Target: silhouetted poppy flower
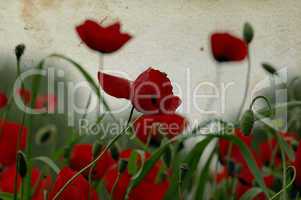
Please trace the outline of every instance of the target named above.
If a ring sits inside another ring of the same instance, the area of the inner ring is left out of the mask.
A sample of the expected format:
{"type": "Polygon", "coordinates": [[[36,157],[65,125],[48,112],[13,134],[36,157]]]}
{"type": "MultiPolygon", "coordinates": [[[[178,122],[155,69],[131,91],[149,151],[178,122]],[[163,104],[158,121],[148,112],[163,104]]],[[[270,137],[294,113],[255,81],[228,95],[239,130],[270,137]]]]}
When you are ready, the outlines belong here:
{"type": "Polygon", "coordinates": [[[99,72],[98,77],[100,84],[106,93],[117,98],[122,98],[129,99],[137,110],[143,113],[149,114],[164,113],[171,113],[175,111],[181,103],[181,99],[173,94],[173,88],[171,82],[166,74],[152,68],[148,68],[148,69],[139,75],[136,80],[132,82],[128,80],[118,77],[99,72]]]}
{"type": "MultiPolygon", "coordinates": [[[[87,200],[89,196],[89,191],[90,193],[90,199],[93,200],[98,200],[98,197],[96,191],[82,175],[80,175],[69,185],[66,188],[60,195],[58,198],[58,200],[87,200]]],[[[64,167],[57,176],[56,180],[50,192],[49,193],[49,198],[47,199],[53,199],[56,194],[63,186],[76,172],[67,167],[64,167]]]]}
{"type": "Polygon", "coordinates": [[[23,126],[16,123],[3,120],[0,119],[0,164],[1,164],[5,166],[15,163],[16,159],[17,147],[17,141],[19,133],[20,131],[20,148],[21,150],[25,148],[26,144],[26,142],[27,128],[23,126]]]}
{"type": "Polygon", "coordinates": [[[17,94],[21,97],[25,105],[28,105],[31,101],[31,91],[28,90],[23,88],[23,89],[21,88],[17,90],[17,94]]]}
{"type": "Polygon", "coordinates": [[[183,132],[188,122],[187,121],[183,116],[176,114],[157,114],[153,115],[143,115],[136,120],[134,124],[134,128],[136,135],[139,139],[145,143],[147,142],[149,137],[155,142],[159,142],[164,135],[168,137],[169,138],[171,138],[178,135],[183,132]]]}
{"type": "MultiPolygon", "coordinates": [[[[1,191],[8,193],[13,193],[14,191],[15,176],[17,175],[17,186],[18,190],[20,190],[21,184],[21,180],[22,180],[20,176],[16,174],[16,165],[14,164],[9,166],[2,172],[0,179],[0,187],[1,191]]],[[[31,186],[36,188],[31,199],[36,200],[43,200],[43,197],[42,190],[47,188],[50,185],[51,181],[50,175],[44,178],[41,177],[41,173],[39,169],[38,168],[34,168],[32,169],[31,182],[31,186]]]]}
{"type": "Polygon", "coordinates": [[[0,109],[6,106],[8,101],[8,99],[5,93],[4,93],[0,91],[0,109]]]}
{"type": "MultiPolygon", "coordinates": [[[[165,177],[161,180],[157,181],[157,177],[159,174],[162,163],[158,161],[140,183],[138,186],[133,189],[129,195],[129,200],[142,200],[140,199],[149,200],[162,200],[167,190],[168,190],[169,184],[168,180],[165,177]]],[[[113,193],[113,200],[119,200],[124,198],[128,185],[131,180],[131,176],[126,169],[121,175],[119,180],[113,193]]],[[[111,192],[116,179],[118,174],[117,164],[115,167],[108,171],[108,173],[104,176],[104,180],[107,190],[111,192]]],[[[131,154],[131,150],[128,150],[121,152],[120,157],[123,159],[128,159],[131,154]]],[[[145,153],[145,159],[149,158],[150,154],[145,153]]]]}
{"type": "Polygon", "coordinates": [[[294,165],[296,169],[296,174],[295,185],[299,188],[301,188],[301,141],[300,141],[297,148],[295,155],[295,158],[294,165]]]}
{"type": "MultiPolygon", "coordinates": [[[[88,164],[93,160],[93,148],[92,144],[76,144],[75,146],[74,144],[70,157],[70,167],[75,170],[79,170],[86,166],[88,164]]],[[[92,178],[95,179],[101,179],[103,176],[110,168],[112,166],[116,163],[115,162],[111,156],[110,152],[105,152],[101,158],[94,167],[92,173],[92,178]]],[[[87,177],[88,177],[89,171],[89,169],[83,173],[87,177]]]]}
{"type": "Polygon", "coordinates": [[[40,95],[42,96],[37,96],[35,103],[35,108],[37,109],[41,109],[45,108],[50,112],[54,112],[56,108],[57,104],[57,97],[54,95],[40,95]]]}
{"type": "Polygon", "coordinates": [[[214,57],[216,61],[220,62],[235,61],[241,61],[245,59],[247,55],[248,52],[247,45],[244,40],[243,40],[232,35],[228,33],[215,33],[211,35],[211,46],[213,57],[214,57]]]}
{"type": "Polygon", "coordinates": [[[126,33],[121,33],[120,30],[120,23],[118,22],[115,23],[106,27],[104,27],[100,25],[96,22],[91,20],[86,20],[84,23],[76,27],[76,30],[79,36],[84,43],[90,48],[96,51],[98,51],[102,53],[111,53],[116,51],[121,48],[124,44],[130,40],[132,36],[126,33]]]}

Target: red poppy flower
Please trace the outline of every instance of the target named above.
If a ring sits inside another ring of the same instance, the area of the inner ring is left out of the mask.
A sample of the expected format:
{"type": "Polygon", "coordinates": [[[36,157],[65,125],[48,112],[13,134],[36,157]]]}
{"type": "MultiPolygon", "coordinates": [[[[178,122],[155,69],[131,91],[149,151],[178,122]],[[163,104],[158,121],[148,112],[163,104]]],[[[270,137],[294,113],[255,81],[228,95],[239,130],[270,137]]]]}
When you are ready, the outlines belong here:
{"type": "Polygon", "coordinates": [[[100,84],[106,93],[117,98],[122,98],[129,99],[137,110],[143,113],[149,114],[164,113],[171,113],[175,111],[181,103],[181,101],[179,97],[173,95],[173,88],[171,82],[168,78],[166,74],[152,68],[148,68],[147,70],[140,74],[134,82],[121,78],[103,73],[99,72],[98,76],[100,84]]]}
{"type": "Polygon", "coordinates": [[[21,137],[20,140],[20,149],[24,149],[26,145],[26,142],[27,128],[23,126],[16,123],[3,120],[0,120],[0,164],[4,165],[5,166],[15,163],[17,150],[16,151],[17,145],[17,141],[19,133],[21,137]]]}
{"type": "Polygon", "coordinates": [[[216,174],[215,176],[215,180],[217,183],[221,183],[221,182],[229,177],[228,171],[226,167],[222,167],[221,171],[216,174]]]}
{"type": "Polygon", "coordinates": [[[295,158],[294,165],[296,169],[296,174],[295,185],[300,188],[301,188],[301,141],[300,141],[295,154],[295,158]]]}
{"type": "Polygon", "coordinates": [[[8,101],[7,96],[5,95],[6,94],[0,91],[0,109],[6,106],[8,101]]]}
{"type": "Polygon", "coordinates": [[[54,95],[45,95],[43,96],[37,96],[35,104],[35,108],[37,109],[41,109],[45,108],[50,112],[54,112],[56,108],[57,104],[57,97],[54,95]]]}
{"type": "MultiPolygon", "coordinates": [[[[162,180],[158,182],[156,181],[158,174],[160,170],[161,162],[157,162],[145,178],[140,183],[137,187],[133,189],[129,195],[129,200],[142,200],[140,199],[149,200],[159,200],[163,199],[165,194],[169,187],[169,183],[167,179],[162,180]]],[[[131,176],[126,169],[120,177],[113,194],[113,200],[119,200],[124,198],[128,185],[131,179],[131,176]]],[[[106,187],[110,193],[112,189],[118,174],[117,165],[105,175],[104,179],[106,187]]],[[[126,150],[128,151],[121,152],[120,157],[123,159],[128,159],[131,154],[131,150],[126,150]]],[[[146,159],[149,158],[150,154],[146,153],[145,156],[146,159]]]]}
{"type": "Polygon", "coordinates": [[[119,49],[127,42],[132,38],[132,36],[126,33],[121,33],[120,30],[120,23],[118,22],[115,23],[106,27],[104,27],[100,25],[96,22],[91,20],[86,20],[84,23],[76,27],[76,30],[79,36],[84,43],[90,48],[96,51],[98,51],[102,53],[111,53],[118,50],[119,49]]]}
{"type": "MultiPolygon", "coordinates": [[[[43,200],[43,195],[42,190],[47,188],[50,184],[51,180],[50,176],[48,176],[43,179],[41,177],[41,173],[39,169],[37,168],[33,168],[31,178],[31,186],[36,188],[33,194],[32,199],[35,200],[43,200]]],[[[2,173],[0,179],[0,185],[1,191],[9,193],[13,193],[14,191],[14,187],[16,172],[16,165],[14,164],[6,168],[2,173]]],[[[20,175],[18,175],[17,180],[17,187],[19,191],[20,189],[21,183],[21,179],[20,175]]]]}
{"type": "MultiPolygon", "coordinates": [[[[226,156],[228,156],[228,152],[230,147],[230,143],[229,141],[224,139],[220,139],[219,142],[219,155],[222,162],[223,163],[225,163],[228,158],[226,156]]],[[[229,158],[238,163],[245,163],[244,158],[240,151],[239,147],[235,145],[232,145],[232,148],[230,158],[229,158]]],[[[235,129],[235,136],[237,136],[251,151],[251,145],[253,137],[251,136],[245,136],[241,131],[241,129],[237,129],[239,128],[235,129]]]]}
{"type": "Polygon", "coordinates": [[[22,88],[17,90],[17,94],[21,97],[24,103],[24,104],[28,105],[31,101],[31,91],[28,90],[23,88],[22,90],[22,88]]]}
{"type": "Polygon", "coordinates": [[[247,55],[248,51],[247,49],[247,45],[243,40],[236,37],[227,33],[215,33],[211,35],[211,45],[212,53],[216,61],[220,62],[235,61],[241,61],[245,59],[247,55]]]}
{"type": "MultiPolygon", "coordinates": [[[[70,167],[73,169],[78,171],[84,167],[88,164],[93,160],[92,150],[93,148],[91,144],[77,144],[73,146],[73,147],[70,158],[70,167]]],[[[115,162],[111,156],[110,152],[105,152],[105,153],[102,157],[97,163],[92,172],[92,178],[95,179],[101,179],[103,176],[110,168],[115,162]]],[[[87,177],[88,177],[89,171],[89,169],[83,173],[87,177]]]]}
{"type": "MultiPolygon", "coordinates": [[[[87,200],[89,196],[89,192],[90,194],[90,199],[93,200],[98,200],[98,197],[96,192],[94,188],[92,188],[87,180],[81,175],[80,175],[61,193],[58,199],[61,200],[87,200]]],[[[60,172],[57,177],[55,182],[49,194],[49,198],[47,199],[53,199],[56,194],[63,186],[76,172],[67,167],[64,167],[60,172]]]]}
{"type": "MultiPolygon", "coordinates": [[[[235,168],[233,169],[236,171],[229,171],[230,174],[239,177],[239,179],[246,181],[253,180],[253,175],[250,170],[245,159],[238,146],[234,144],[232,145],[231,150],[231,154],[227,158],[230,148],[230,142],[227,140],[223,139],[219,140],[219,154],[221,162],[225,165],[229,162],[233,163],[235,168]]],[[[248,148],[252,154],[258,167],[261,168],[263,167],[263,164],[255,150],[253,149],[251,145],[253,138],[252,136],[246,136],[242,133],[240,129],[235,129],[235,134],[248,148]]]]}
{"type": "MultiPolygon", "coordinates": [[[[248,191],[249,189],[253,187],[252,184],[244,183],[243,183],[239,181],[238,182],[236,186],[236,195],[237,199],[240,199],[244,193],[248,191]]],[[[269,188],[271,188],[273,185],[274,177],[270,175],[265,177],[264,178],[265,185],[269,188]]],[[[261,193],[257,195],[253,200],[267,200],[267,198],[264,193],[261,193]]]]}
{"type": "Polygon", "coordinates": [[[136,120],[134,124],[134,128],[136,135],[139,139],[145,143],[147,142],[149,137],[151,137],[150,139],[154,141],[160,141],[163,135],[165,135],[170,138],[174,137],[183,132],[188,122],[187,121],[183,116],[176,114],[156,114],[154,115],[143,115],[136,120]]]}

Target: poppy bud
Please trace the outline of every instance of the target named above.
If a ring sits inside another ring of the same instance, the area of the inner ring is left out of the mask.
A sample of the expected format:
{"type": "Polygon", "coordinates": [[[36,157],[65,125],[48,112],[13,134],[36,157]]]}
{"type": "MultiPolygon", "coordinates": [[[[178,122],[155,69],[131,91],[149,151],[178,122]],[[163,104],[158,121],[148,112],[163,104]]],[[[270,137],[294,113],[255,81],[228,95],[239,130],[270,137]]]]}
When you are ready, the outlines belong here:
{"type": "Polygon", "coordinates": [[[40,145],[45,144],[46,144],[52,140],[53,140],[53,138],[57,131],[56,126],[52,125],[48,125],[48,126],[40,128],[37,132],[35,137],[36,143],[40,145]]]}
{"type": "Polygon", "coordinates": [[[112,157],[116,162],[119,158],[119,153],[117,148],[114,144],[110,149],[111,155],[112,157]]]}
{"type": "Polygon", "coordinates": [[[17,155],[17,165],[18,173],[20,174],[21,178],[24,178],[26,176],[27,172],[27,163],[25,154],[21,151],[19,151],[17,155]]]}
{"type": "Polygon", "coordinates": [[[250,23],[245,23],[243,30],[243,35],[244,39],[247,44],[251,43],[251,42],[253,39],[254,35],[254,31],[250,23]]]}
{"type": "Polygon", "coordinates": [[[272,75],[278,75],[277,70],[271,65],[267,63],[262,63],[262,66],[265,71],[272,75]]]}
{"type": "Polygon", "coordinates": [[[251,131],[252,131],[255,120],[254,114],[252,110],[250,109],[246,111],[243,115],[240,122],[240,126],[242,131],[244,135],[250,135],[251,131]]]}
{"type": "Polygon", "coordinates": [[[186,164],[188,163],[183,163],[180,167],[180,174],[181,176],[179,177],[185,177],[189,169],[188,165],[186,164]]]}
{"type": "Polygon", "coordinates": [[[128,161],[124,159],[121,159],[119,162],[118,169],[119,173],[123,173],[126,169],[128,164],[128,161]]]}
{"type": "Polygon", "coordinates": [[[93,144],[93,157],[96,158],[99,154],[100,153],[102,148],[102,144],[98,141],[97,142],[93,144]]]}
{"type": "Polygon", "coordinates": [[[26,47],[25,46],[24,44],[20,44],[16,46],[15,49],[15,53],[17,60],[21,60],[20,59],[24,52],[26,47]]]}

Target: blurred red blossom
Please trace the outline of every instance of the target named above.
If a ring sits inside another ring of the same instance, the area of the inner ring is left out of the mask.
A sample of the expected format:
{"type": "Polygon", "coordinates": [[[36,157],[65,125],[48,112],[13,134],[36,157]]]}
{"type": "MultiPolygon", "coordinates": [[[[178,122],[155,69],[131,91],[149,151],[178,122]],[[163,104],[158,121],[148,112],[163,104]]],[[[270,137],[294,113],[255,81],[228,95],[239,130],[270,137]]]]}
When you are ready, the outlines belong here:
{"type": "MultiPolygon", "coordinates": [[[[169,181],[165,178],[157,181],[157,176],[159,175],[161,166],[162,166],[162,162],[158,161],[144,178],[142,182],[130,192],[129,196],[129,200],[142,200],[140,199],[149,200],[162,200],[169,186],[169,181]]],[[[126,193],[127,188],[132,176],[131,176],[127,170],[122,173],[114,191],[113,196],[113,200],[118,200],[123,199],[126,193]]],[[[111,192],[116,179],[118,175],[118,167],[116,164],[115,167],[110,170],[104,177],[105,185],[109,192],[111,192]]],[[[131,154],[132,150],[127,150],[120,153],[120,159],[129,159],[131,154]]],[[[150,157],[150,153],[144,153],[145,159],[147,159],[150,157]]],[[[141,159],[140,155],[138,161],[142,162],[141,161],[142,157],[141,159]]]]}
{"type": "Polygon", "coordinates": [[[0,120],[0,164],[1,164],[5,166],[15,163],[17,151],[17,142],[19,135],[20,137],[19,149],[24,149],[26,145],[27,128],[21,125],[14,122],[10,122],[5,120],[0,120]]]}
{"type": "Polygon", "coordinates": [[[47,95],[43,95],[37,96],[35,103],[35,108],[37,109],[41,109],[46,108],[48,111],[53,112],[55,111],[57,104],[57,97],[54,95],[51,94],[47,95]]]}
{"type": "Polygon", "coordinates": [[[17,90],[17,94],[21,97],[24,103],[24,104],[28,105],[31,101],[31,91],[28,90],[24,88],[21,88],[17,90]]]}
{"type": "Polygon", "coordinates": [[[106,27],[101,26],[101,25],[94,21],[90,20],[86,20],[84,23],[76,27],[76,30],[79,36],[84,43],[90,48],[96,51],[98,51],[102,53],[111,53],[116,51],[119,49],[132,38],[132,36],[126,33],[122,33],[120,32],[120,28],[121,26],[119,22],[117,22],[106,27]]]}
{"type": "Polygon", "coordinates": [[[175,111],[181,103],[181,99],[173,94],[173,88],[171,82],[165,73],[161,72],[150,67],[138,76],[134,82],[118,77],[99,72],[98,77],[100,84],[106,93],[117,98],[123,98],[131,100],[134,107],[139,111],[143,113],[149,114],[164,113],[171,113],[175,111]]]}
{"type": "MultiPolygon", "coordinates": [[[[14,191],[15,176],[17,175],[17,186],[18,190],[20,190],[21,182],[21,176],[16,174],[16,165],[14,164],[9,166],[1,173],[0,178],[0,185],[1,191],[9,193],[13,193],[14,191]]],[[[41,173],[39,169],[37,168],[33,168],[31,178],[31,186],[36,188],[34,192],[33,193],[32,200],[43,200],[43,190],[48,188],[51,184],[51,180],[50,176],[43,178],[41,173]]]]}
{"type": "Polygon", "coordinates": [[[211,35],[211,47],[213,56],[216,61],[220,62],[237,61],[241,61],[245,59],[248,53],[247,45],[244,40],[243,40],[232,35],[228,33],[215,33],[211,35]]]}
{"type": "Polygon", "coordinates": [[[156,142],[159,142],[164,135],[168,137],[168,138],[172,138],[182,133],[188,123],[188,122],[183,116],[176,114],[156,114],[154,115],[143,115],[137,119],[134,123],[134,128],[136,135],[139,139],[145,143],[147,142],[149,137],[150,137],[150,139],[156,142]]]}
{"type": "MultiPolygon", "coordinates": [[[[99,199],[95,190],[89,183],[82,175],[80,175],[69,185],[66,188],[60,195],[58,198],[58,200],[87,200],[89,196],[89,192],[90,194],[90,199],[93,200],[97,200],[99,199]]],[[[47,199],[53,199],[56,194],[71,177],[75,175],[76,171],[74,171],[68,167],[64,167],[60,172],[57,177],[55,182],[50,192],[49,193],[49,198],[47,199]]]]}
{"type": "MultiPolygon", "coordinates": [[[[86,166],[88,164],[93,160],[93,148],[92,144],[77,144],[73,146],[73,147],[70,158],[70,167],[75,170],[79,170],[86,166]]],[[[92,172],[92,178],[95,179],[101,179],[104,175],[115,163],[110,153],[111,152],[105,152],[101,158],[102,159],[99,159],[92,172]]],[[[90,168],[88,170],[84,172],[84,174],[87,178],[89,173],[90,168]]]]}
{"type": "Polygon", "coordinates": [[[8,99],[6,95],[6,94],[1,91],[0,92],[0,109],[6,106],[8,101],[8,99]]]}

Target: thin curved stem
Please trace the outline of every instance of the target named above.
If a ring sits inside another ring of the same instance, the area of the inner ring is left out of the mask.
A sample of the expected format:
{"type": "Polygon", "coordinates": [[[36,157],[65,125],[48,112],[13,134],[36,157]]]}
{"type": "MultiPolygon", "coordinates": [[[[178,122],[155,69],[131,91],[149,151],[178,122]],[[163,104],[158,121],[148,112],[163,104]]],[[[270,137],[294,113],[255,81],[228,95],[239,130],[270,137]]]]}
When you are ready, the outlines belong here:
{"type": "Polygon", "coordinates": [[[113,199],[113,195],[119,181],[121,174],[122,173],[118,172],[117,176],[112,188],[110,195],[110,199],[112,200],[113,199]]]}
{"type": "Polygon", "coordinates": [[[285,186],[285,187],[280,190],[280,191],[270,198],[270,200],[276,199],[279,195],[288,189],[294,182],[296,178],[296,168],[293,166],[289,166],[286,170],[290,169],[291,168],[292,168],[294,173],[293,176],[292,180],[286,185],[285,186]]]}
{"type": "Polygon", "coordinates": [[[237,115],[236,120],[238,121],[240,117],[246,102],[248,94],[250,84],[251,68],[250,50],[249,46],[248,45],[248,51],[247,58],[248,64],[247,71],[246,82],[243,98],[242,102],[240,106],[239,111],[237,115]]]}
{"type": "Polygon", "coordinates": [[[264,96],[258,96],[254,98],[251,103],[249,109],[252,110],[254,103],[259,99],[263,99],[265,101],[269,108],[271,115],[273,114],[273,110],[271,104],[268,99],[264,96]]]}
{"type": "MultiPolygon", "coordinates": [[[[125,128],[108,143],[108,144],[98,156],[88,164],[80,170],[67,181],[55,195],[53,199],[53,200],[57,200],[60,195],[67,187],[69,185],[79,176],[85,171],[98,162],[102,157],[105,153],[106,152],[114,145],[114,143],[124,135],[128,132],[127,131],[130,127],[128,124],[125,128]]],[[[132,110],[128,120],[129,121],[131,121],[132,116],[133,112],[132,110]]],[[[134,108],[131,109],[133,110],[134,108]]]]}

